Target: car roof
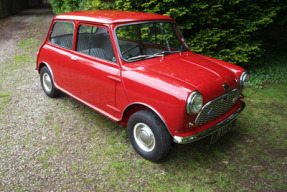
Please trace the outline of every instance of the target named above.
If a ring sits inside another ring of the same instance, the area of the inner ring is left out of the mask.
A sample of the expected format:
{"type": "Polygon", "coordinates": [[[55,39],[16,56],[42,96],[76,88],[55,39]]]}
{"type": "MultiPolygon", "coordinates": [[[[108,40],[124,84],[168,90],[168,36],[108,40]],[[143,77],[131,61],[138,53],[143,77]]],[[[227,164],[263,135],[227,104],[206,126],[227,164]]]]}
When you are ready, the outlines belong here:
{"type": "Polygon", "coordinates": [[[125,11],[104,10],[98,10],[96,11],[79,11],[60,14],[55,17],[55,19],[72,20],[89,21],[93,22],[110,24],[117,23],[140,22],[142,21],[155,20],[174,20],[170,17],[166,16],[157,14],[145,13],[141,12],[125,11]]]}

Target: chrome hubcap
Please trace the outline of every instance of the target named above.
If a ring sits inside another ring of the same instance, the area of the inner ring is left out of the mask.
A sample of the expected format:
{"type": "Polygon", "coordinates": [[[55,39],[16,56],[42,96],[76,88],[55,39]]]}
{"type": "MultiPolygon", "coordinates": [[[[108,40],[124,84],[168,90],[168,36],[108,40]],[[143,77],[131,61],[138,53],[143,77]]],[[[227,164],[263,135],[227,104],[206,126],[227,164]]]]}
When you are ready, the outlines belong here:
{"type": "Polygon", "coordinates": [[[43,86],[46,91],[49,92],[52,90],[52,81],[50,77],[47,73],[44,73],[42,78],[43,82],[43,86]]]}
{"type": "Polygon", "coordinates": [[[142,123],[137,123],[134,128],[134,132],[133,130],[135,140],[139,147],[143,150],[147,152],[151,151],[154,149],[155,145],[155,140],[154,135],[152,131],[146,124],[142,123]]]}

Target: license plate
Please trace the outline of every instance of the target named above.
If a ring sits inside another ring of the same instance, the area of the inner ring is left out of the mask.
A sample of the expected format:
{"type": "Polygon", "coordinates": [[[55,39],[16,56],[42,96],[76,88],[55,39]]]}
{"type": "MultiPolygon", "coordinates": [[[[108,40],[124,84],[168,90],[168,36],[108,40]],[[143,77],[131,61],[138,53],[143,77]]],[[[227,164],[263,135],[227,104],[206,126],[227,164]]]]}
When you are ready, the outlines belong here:
{"type": "Polygon", "coordinates": [[[234,121],[230,122],[222,128],[216,132],[212,134],[210,143],[213,144],[215,142],[231,130],[233,126],[233,122],[234,121]]]}

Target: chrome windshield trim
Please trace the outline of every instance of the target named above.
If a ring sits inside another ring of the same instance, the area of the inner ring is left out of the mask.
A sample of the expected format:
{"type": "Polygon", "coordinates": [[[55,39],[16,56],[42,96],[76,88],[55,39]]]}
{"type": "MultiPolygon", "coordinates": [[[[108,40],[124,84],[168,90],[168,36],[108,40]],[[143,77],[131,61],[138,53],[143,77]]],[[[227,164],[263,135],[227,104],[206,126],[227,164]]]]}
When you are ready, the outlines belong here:
{"type": "Polygon", "coordinates": [[[234,113],[227,118],[222,121],[214,126],[207,129],[206,130],[194,135],[186,137],[174,136],[173,138],[174,142],[181,144],[191,143],[195,141],[199,140],[210,135],[215,132],[221,129],[226,125],[232,121],[235,120],[238,115],[242,112],[245,107],[245,104],[242,100],[242,106],[234,113]]]}

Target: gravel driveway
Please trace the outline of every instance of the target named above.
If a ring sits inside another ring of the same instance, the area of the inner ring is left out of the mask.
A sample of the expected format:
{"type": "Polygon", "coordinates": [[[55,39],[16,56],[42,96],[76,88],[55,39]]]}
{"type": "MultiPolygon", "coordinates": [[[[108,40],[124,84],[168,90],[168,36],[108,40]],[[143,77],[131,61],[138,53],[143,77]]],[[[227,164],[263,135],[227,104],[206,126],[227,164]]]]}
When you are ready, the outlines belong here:
{"type": "MultiPolygon", "coordinates": [[[[44,8],[42,9],[33,9],[24,11],[19,14],[0,21],[0,191],[95,191],[105,185],[105,181],[102,179],[103,165],[106,157],[101,155],[106,149],[106,139],[100,138],[109,135],[111,130],[105,126],[119,127],[114,123],[69,97],[62,94],[59,99],[51,99],[46,96],[41,88],[38,74],[35,68],[36,53],[43,42],[50,26],[53,16],[51,9],[44,8]],[[95,174],[100,184],[96,185],[90,182],[95,180],[95,174]],[[95,161],[101,161],[98,165],[95,161]]],[[[130,147],[123,135],[121,143],[125,144],[126,148],[130,147]]],[[[118,129],[114,134],[120,134],[123,129],[118,129]]]]}

